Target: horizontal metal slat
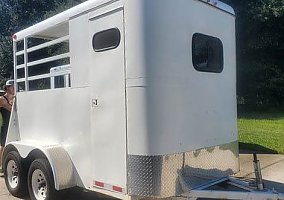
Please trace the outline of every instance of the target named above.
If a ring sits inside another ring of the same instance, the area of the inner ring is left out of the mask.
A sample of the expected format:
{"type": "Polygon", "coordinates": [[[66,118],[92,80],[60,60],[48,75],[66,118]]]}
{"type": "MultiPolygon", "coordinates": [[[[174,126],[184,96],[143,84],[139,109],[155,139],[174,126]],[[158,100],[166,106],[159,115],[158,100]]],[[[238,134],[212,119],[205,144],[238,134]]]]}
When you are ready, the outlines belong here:
{"type": "Polygon", "coordinates": [[[39,79],[50,78],[51,77],[49,73],[48,74],[44,74],[35,76],[28,77],[28,81],[38,80],[39,79]]]}
{"type": "Polygon", "coordinates": [[[64,71],[60,72],[52,73],[51,76],[52,77],[60,76],[70,74],[70,71],[64,71]]]}
{"type": "Polygon", "coordinates": [[[25,82],[26,80],[26,78],[19,78],[21,79],[17,79],[17,83],[21,82],[25,82]]]}
{"type": "Polygon", "coordinates": [[[70,53],[65,53],[63,54],[62,54],[50,57],[35,61],[27,63],[27,65],[28,67],[41,64],[57,60],[60,60],[61,59],[70,57],[70,53]]]}
{"type": "Polygon", "coordinates": [[[69,40],[69,35],[67,36],[65,36],[51,41],[38,45],[34,47],[28,48],[27,51],[28,53],[41,49],[46,48],[46,47],[54,45],[65,41],[69,40]]]}
{"type": "Polygon", "coordinates": [[[16,52],[16,56],[18,56],[23,55],[25,51],[23,49],[22,51],[16,52]]]}
{"type": "Polygon", "coordinates": [[[16,69],[20,69],[25,68],[25,64],[20,64],[22,65],[18,65],[17,64],[16,69]]]}

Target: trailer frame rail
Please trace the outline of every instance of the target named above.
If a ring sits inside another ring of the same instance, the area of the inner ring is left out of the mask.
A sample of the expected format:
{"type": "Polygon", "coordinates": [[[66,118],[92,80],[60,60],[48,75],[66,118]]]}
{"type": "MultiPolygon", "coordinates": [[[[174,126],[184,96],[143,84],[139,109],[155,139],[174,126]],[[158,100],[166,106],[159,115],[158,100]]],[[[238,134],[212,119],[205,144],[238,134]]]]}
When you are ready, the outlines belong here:
{"type": "Polygon", "coordinates": [[[284,194],[278,192],[274,190],[266,189],[262,190],[258,190],[254,187],[248,182],[231,177],[226,177],[217,179],[213,181],[207,183],[194,189],[190,189],[187,185],[182,175],[180,173],[179,178],[180,185],[183,191],[182,197],[184,197],[190,200],[194,200],[199,198],[222,199],[232,199],[255,200],[284,200],[284,194]],[[229,186],[233,186],[240,190],[220,190],[212,189],[213,186],[219,185],[220,184],[224,184],[229,186]]]}

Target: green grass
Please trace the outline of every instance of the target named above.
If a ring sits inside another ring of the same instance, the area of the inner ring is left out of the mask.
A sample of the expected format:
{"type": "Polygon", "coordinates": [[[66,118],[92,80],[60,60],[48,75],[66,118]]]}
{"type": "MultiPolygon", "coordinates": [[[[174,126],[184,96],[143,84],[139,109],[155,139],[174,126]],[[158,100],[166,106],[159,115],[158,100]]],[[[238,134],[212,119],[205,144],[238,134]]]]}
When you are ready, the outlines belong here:
{"type": "Polygon", "coordinates": [[[284,154],[284,113],[252,113],[248,114],[243,114],[238,117],[238,130],[239,134],[240,148],[243,149],[254,150],[263,152],[278,153],[284,154]]]}

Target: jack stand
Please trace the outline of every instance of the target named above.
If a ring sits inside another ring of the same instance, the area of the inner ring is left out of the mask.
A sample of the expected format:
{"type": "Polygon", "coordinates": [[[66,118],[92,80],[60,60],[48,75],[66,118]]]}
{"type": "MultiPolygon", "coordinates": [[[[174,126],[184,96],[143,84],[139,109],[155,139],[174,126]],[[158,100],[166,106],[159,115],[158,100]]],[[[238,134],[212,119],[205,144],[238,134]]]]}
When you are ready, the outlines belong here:
{"type": "Polygon", "coordinates": [[[253,153],[253,155],[254,161],[253,159],[254,169],[255,173],[256,181],[257,190],[261,190],[260,191],[264,189],[262,177],[260,163],[258,159],[257,158],[257,154],[255,153],[253,153]]]}

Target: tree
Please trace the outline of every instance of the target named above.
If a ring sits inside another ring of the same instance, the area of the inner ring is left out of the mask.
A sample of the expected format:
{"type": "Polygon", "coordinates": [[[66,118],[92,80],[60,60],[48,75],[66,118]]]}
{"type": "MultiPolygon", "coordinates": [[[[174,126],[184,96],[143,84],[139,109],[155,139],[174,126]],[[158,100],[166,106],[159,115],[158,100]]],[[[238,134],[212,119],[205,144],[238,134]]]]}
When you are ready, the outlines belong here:
{"type": "Polygon", "coordinates": [[[0,3],[0,7],[1,19],[0,24],[1,28],[0,39],[0,85],[4,81],[1,75],[5,79],[11,78],[13,75],[13,60],[12,43],[11,38],[12,34],[30,26],[39,22],[47,18],[75,5],[84,1],[85,0],[47,0],[43,1],[39,0],[2,0],[0,3]]]}
{"type": "Polygon", "coordinates": [[[257,108],[263,109],[272,107],[277,108],[284,106],[284,55],[283,57],[284,51],[284,0],[254,0],[250,1],[228,0],[223,1],[231,5],[235,8],[237,18],[236,22],[237,36],[237,56],[238,78],[238,96],[246,107],[257,108]]]}

